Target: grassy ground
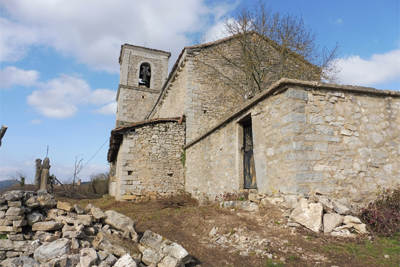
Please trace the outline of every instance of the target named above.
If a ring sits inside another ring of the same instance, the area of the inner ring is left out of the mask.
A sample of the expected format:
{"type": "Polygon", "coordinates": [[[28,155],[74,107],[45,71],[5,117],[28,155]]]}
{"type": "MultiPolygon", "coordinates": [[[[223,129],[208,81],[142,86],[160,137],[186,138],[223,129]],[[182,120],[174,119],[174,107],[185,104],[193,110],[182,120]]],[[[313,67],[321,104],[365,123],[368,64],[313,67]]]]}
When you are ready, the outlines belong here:
{"type": "Polygon", "coordinates": [[[118,202],[109,196],[98,199],[85,199],[79,200],[64,198],[58,198],[57,200],[78,204],[84,207],[90,203],[101,208],[103,211],[111,209],[131,217],[135,222],[135,227],[140,235],[148,229],[160,234],[171,240],[181,244],[196,259],[196,263],[204,267],[211,266],[219,267],[230,266],[357,266],[400,266],[400,245],[398,235],[395,239],[362,237],[354,239],[335,238],[302,229],[287,228],[280,212],[273,207],[264,208],[255,214],[233,210],[224,210],[215,205],[198,206],[195,201],[186,196],[177,197],[155,201],[149,201],[140,203],[128,202],[118,202]],[[232,233],[239,228],[246,228],[249,235],[271,240],[271,244],[265,249],[273,255],[272,259],[264,258],[251,254],[244,256],[226,247],[213,244],[209,234],[213,227],[217,227],[223,233],[232,233]]]}

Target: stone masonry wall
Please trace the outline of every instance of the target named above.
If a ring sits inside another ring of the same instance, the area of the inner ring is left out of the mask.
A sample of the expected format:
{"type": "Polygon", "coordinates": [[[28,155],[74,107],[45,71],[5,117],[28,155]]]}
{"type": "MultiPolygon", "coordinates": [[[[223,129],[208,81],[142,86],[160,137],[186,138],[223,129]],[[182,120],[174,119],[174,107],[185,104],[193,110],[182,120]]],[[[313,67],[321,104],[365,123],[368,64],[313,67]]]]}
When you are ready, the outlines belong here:
{"type": "Polygon", "coordinates": [[[116,183],[116,199],[119,200],[123,199],[132,200],[144,195],[158,195],[165,196],[174,194],[184,189],[184,169],[181,160],[183,150],[182,148],[185,138],[185,125],[174,122],[159,122],[161,123],[149,124],[139,127],[124,134],[124,138],[118,153],[118,161],[116,164],[116,174],[119,178],[116,183]]]}
{"type": "MultiPolygon", "coordinates": [[[[280,93],[268,96],[242,113],[251,114],[253,127],[254,152],[257,182],[259,192],[268,194],[283,193],[312,193],[317,190],[331,195],[345,203],[365,203],[372,199],[379,186],[388,188],[400,183],[400,101],[398,96],[378,95],[360,91],[354,92],[338,85],[336,89],[319,89],[308,86],[294,86],[280,93]]],[[[240,125],[239,121],[242,115],[237,115],[227,124],[215,129],[211,134],[193,145],[189,144],[186,151],[187,159],[186,188],[189,192],[203,193],[212,197],[224,191],[231,192],[241,190],[243,184],[240,125]]]]}
{"type": "Polygon", "coordinates": [[[133,88],[126,86],[120,86],[118,101],[118,105],[116,119],[116,127],[118,127],[129,123],[143,121],[145,117],[153,106],[157,99],[160,91],[153,90],[139,89],[133,88]]]}
{"type": "Polygon", "coordinates": [[[185,106],[187,94],[188,78],[188,72],[187,68],[182,67],[177,72],[174,78],[169,82],[168,87],[166,94],[160,104],[154,115],[155,118],[162,118],[179,117],[183,115],[185,111],[185,106]]]}

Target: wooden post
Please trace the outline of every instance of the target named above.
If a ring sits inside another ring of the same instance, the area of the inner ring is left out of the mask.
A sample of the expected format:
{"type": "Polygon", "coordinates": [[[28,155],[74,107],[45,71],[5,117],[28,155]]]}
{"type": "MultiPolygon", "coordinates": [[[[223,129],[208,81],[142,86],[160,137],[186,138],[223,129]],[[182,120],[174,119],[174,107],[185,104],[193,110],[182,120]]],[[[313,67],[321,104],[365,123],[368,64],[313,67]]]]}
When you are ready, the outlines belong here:
{"type": "Polygon", "coordinates": [[[2,126],[0,130],[0,147],[1,145],[1,141],[6,132],[8,128],[7,126],[3,125],[2,126]]]}

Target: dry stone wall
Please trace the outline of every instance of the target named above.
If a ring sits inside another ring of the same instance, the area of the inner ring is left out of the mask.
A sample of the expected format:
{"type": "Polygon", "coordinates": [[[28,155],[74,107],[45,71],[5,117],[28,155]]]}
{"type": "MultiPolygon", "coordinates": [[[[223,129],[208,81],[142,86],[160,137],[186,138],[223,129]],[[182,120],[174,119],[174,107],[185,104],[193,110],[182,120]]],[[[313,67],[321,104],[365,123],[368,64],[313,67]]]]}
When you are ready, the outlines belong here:
{"type": "MultiPolygon", "coordinates": [[[[298,85],[290,86],[279,92],[280,87],[272,88],[277,94],[267,93],[262,100],[255,100],[249,108],[242,109],[242,114],[251,114],[252,119],[255,166],[257,182],[259,192],[270,194],[283,193],[302,193],[309,194],[317,191],[329,194],[345,203],[365,203],[372,200],[378,187],[390,188],[400,183],[400,106],[399,93],[377,93],[368,89],[351,90],[345,86],[338,86],[325,89],[313,87],[313,83],[298,82],[298,85]]],[[[241,136],[240,115],[232,115],[231,120],[212,130],[209,135],[188,146],[186,151],[187,157],[186,190],[195,193],[203,193],[212,197],[224,191],[230,192],[242,189],[243,171],[241,148],[241,136]]]]}
{"type": "Polygon", "coordinates": [[[116,163],[116,175],[118,178],[115,185],[116,189],[115,194],[117,200],[133,200],[139,197],[149,195],[157,195],[166,196],[174,194],[184,189],[184,169],[182,161],[183,146],[185,139],[185,124],[176,122],[159,122],[157,123],[150,123],[130,130],[124,133],[123,141],[119,149],[118,161],[116,163]]]}

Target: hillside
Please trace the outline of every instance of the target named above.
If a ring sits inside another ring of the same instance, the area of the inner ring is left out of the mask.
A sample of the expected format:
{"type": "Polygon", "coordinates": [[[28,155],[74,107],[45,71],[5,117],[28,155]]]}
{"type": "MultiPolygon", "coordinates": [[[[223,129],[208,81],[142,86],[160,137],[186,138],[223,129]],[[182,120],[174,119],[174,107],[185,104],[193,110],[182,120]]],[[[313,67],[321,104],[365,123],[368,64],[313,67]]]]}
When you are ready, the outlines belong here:
{"type": "Polygon", "coordinates": [[[320,234],[310,231],[302,227],[293,228],[287,226],[287,220],[279,209],[272,205],[260,208],[259,212],[250,212],[234,209],[222,209],[217,205],[213,204],[198,206],[196,202],[186,196],[137,203],[129,202],[117,202],[111,196],[98,199],[87,199],[79,200],[60,198],[58,200],[84,206],[90,203],[104,210],[114,210],[130,217],[135,221],[135,226],[139,236],[148,229],[161,235],[183,246],[196,259],[196,263],[190,266],[214,267],[253,266],[387,266],[394,266],[398,263],[399,251],[399,241],[391,239],[376,239],[371,237],[343,238],[320,234]]]}

